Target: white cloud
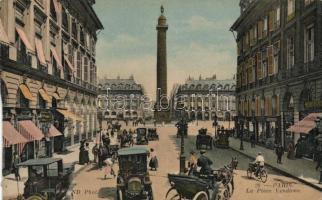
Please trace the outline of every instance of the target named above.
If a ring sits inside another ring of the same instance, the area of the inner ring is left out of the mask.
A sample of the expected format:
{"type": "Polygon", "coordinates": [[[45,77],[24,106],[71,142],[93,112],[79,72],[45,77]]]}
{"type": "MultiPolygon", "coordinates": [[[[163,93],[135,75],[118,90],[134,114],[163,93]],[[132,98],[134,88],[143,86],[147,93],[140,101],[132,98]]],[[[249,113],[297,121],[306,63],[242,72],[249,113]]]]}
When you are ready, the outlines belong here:
{"type": "Polygon", "coordinates": [[[197,31],[216,30],[224,30],[229,28],[228,25],[231,24],[231,21],[223,20],[214,20],[206,19],[205,17],[201,16],[192,16],[188,21],[184,23],[190,31],[197,31]]]}
{"type": "Polygon", "coordinates": [[[102,47],[105,48],[112,50],[116,48],[131,48],[131,47],[139,45],[141,41],[140,40],[140,39],[126,33],[124,33],[117,35],[115,38],[110,41],[104,42],[104,44],[102,44],[102,47]]]}

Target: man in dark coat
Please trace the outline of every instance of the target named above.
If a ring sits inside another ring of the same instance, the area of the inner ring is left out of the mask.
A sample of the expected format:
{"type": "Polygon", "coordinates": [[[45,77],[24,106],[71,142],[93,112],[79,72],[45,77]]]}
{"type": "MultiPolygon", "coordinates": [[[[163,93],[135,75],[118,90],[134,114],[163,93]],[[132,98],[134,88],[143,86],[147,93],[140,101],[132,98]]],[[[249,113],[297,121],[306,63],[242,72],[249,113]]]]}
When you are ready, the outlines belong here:
{"type": "Polygon", "coordinates": [[[276,147],[275,151],[277,156],[277,163],[282,164],[281,159],[282,161],[282,157],[284,153],[284,149],[283,148],[279,143],[276,147]]]}
{"type": "Polygon", "coordinates": [[[251,148],[255,148],[255,140],[256,142],[255,134],[253,133],[250,138],[251,146],[251,148]]]}
{"type": "Polygon", "coordinates": [[[201,154],[197,161],[197,164],[200,168],[201,166],[200,173],[204,175],[208,175],[212,173],[212,169],[211,166],[213,163],[209,158],[204,155],[206,152],[205,150],[201,150],[200,153],[201,154]]]}

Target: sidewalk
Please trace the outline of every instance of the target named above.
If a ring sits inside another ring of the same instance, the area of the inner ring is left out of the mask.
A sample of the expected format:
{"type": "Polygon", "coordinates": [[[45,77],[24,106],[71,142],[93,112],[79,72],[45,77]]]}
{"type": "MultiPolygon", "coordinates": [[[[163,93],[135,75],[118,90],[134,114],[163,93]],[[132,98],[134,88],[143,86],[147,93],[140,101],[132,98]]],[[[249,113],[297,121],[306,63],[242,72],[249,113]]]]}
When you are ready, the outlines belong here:
{"type": "Polygon", "coordinates": [[[322,184],[318,184],[320,175],[320,172],[315,170],[316,164],[315,162],[303,159],[299,159],[291,160],[287,159],[285,153],[282,160],[282,164],[277,164],[277,157],[275,151],[256,145],[256,148],[251,148],[250,142],[244,142],[244,150],[240,150],[240,140],[230,137],[229,140],[230,148],[247,156],[248,157],[255,159],[258,152],[262,152],[265,158],[265,164],[270,167],[284,175],[292,177],[318,190],[322,191],[322,184]]]}
{"type": "MultiPolygon", "coordinates": [[[[24,183],[27,179],[27,168],[20,168],[20,171],[21,181],[17,182],[15,178],[14,174],[10,174],[4,177],[3,177],[2,181],[3,199],[6,200],[12,199],[16,199],[16,198],[20,192],[21,195],[23,192],[24,187],[24,183]]],[[[53,157],[57,158],[61,158],[63,159],[63,163],[67,163],[78,162],[79,154],[79,144],[77,144],[67,148],[67,153],[59,154],[54,153],[53,157]]],[[[85,165],[80,165],[76,164],[75,166],[74,175],[78,173],[84,168],[87,166],[85,165]]],[[[90,151],[89,155],[91,160],[93,159],[92,154],[90,151]]],[[[94,144],[90,142],[90,148],[91,150],[94,144]]]]}

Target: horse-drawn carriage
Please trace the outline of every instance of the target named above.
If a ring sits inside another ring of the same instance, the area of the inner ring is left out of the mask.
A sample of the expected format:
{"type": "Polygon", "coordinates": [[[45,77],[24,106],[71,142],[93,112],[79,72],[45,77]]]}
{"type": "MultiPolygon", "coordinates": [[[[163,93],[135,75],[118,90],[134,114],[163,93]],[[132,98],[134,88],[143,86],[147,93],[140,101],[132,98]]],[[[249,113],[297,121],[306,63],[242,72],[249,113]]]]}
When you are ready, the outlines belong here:
{"type": "Polygon", "coordinates": [[[230,134],[229,130],[219,129],[217,131],[217,135],[215,137],[213,141],[214,141],[214,146],[218,148],[229,148],[229,138],[230,134]]]}
{"type": "Polygon", "coordinates": [[[198,131],[198,134],[196,138],[196,149],[200,149],[204,147],[205,145],[206,149],[212,149],[213,140],[211,136],[207,134],[207,129],[203,128],[198,131]]]}
{"type": "Polygon", "coordinates": [[[136,143],[138,145],[147,145],[149,141],[148,140],[147,133],[147,129],[145,128],[137,128],[136,130],[137,134],[136,143]]]}
{"type": "Polygon", "coordinates": [[[157,133],[156,128],[148,128],[148,132],[147,137],[149,141],[159,140],[159,135],[157,133]]]}
{"type": "Polygon", "coordinates": [[[145,147],[135,146],[137,147],[133,147],[121,149],[118,152],[119,171],[117,179],[117,200],[121,200],[126,199],[126,200],[135,199],[140,199],[153,200],[152,183],[149,176],[147,165],[147,159],[149,152],[145,147]]]}
{"type": "Polygon", "coordinates": [[[19,195],[18,199],[32,199],[43,200],[50,199],[57,200],[62,199],[65,197],[70,185],[71,181],[72,172],[74,171],[74,163],[67,164],[63,165],[63,160],[60,158],[42,158],[38,159],[32,159],[18,164],[18,166],[23,167],[28,167],[28,178],[25,184],[23,198],[19,195]]]}

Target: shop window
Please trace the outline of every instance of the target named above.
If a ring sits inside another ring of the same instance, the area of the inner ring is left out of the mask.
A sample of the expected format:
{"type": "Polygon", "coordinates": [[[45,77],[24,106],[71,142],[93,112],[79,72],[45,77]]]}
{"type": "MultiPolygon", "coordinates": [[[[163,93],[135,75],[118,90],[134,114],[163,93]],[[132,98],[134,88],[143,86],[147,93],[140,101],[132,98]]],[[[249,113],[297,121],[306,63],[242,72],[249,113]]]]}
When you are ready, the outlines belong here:
{"type": "Polygon", "coordinates": [[[304,40],[304,50],[305,56],[304,61],[305,63],[312,62],[314,59],[314,26],[312,25],[310,26],[309,26],[305,29],[304,40]]]}
{"type": "Polygon", "coordinates": [[[295,62],[294,55],[294,39],[291,35],[291,37],[288,37],[287,40],[287,69],[292,69],[294,66],[294,60],[295,62]]]}

